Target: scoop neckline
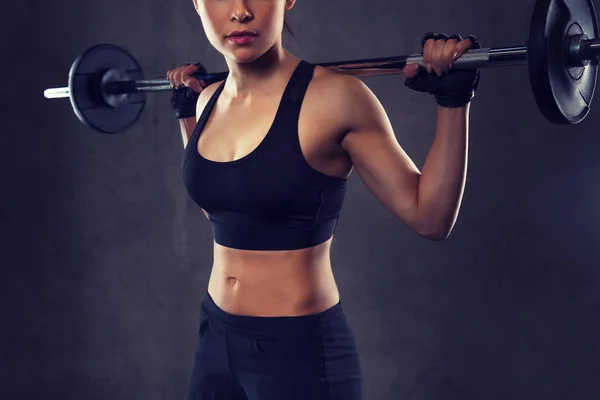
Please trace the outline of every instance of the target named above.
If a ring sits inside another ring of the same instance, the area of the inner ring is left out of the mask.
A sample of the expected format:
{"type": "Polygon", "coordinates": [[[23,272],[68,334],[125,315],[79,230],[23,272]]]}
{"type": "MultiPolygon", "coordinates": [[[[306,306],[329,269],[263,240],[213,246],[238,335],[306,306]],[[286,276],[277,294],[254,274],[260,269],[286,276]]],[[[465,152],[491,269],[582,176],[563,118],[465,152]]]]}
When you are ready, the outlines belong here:
{"type": "Polygon", "coordinates": [[[234,166],[244,162],[252,158],[255,154],[259,153],[261,148],[266,144],[273,135],[274,128],[275,128],[282,112],[282,106],[285,98],[288,93],[293,82],[294,82],[300,68],[304,61],[302,59],[295,68],[283,92],[279,101],[276,113],[270,126],[266,134],[256,147],[247,154],[237,159],[229,161],[217,161],[206,158],[198,151],[198,143],[202,132],[205,128],[224,87],[228,78],[225,79],[215,94],[216,98],[211,102],[210,107],[204,118],[202,125],[198,128],[198,133],[193,143],[193,152],[197,158],[206,163],[221,167],[225,167],[234,166]]]}

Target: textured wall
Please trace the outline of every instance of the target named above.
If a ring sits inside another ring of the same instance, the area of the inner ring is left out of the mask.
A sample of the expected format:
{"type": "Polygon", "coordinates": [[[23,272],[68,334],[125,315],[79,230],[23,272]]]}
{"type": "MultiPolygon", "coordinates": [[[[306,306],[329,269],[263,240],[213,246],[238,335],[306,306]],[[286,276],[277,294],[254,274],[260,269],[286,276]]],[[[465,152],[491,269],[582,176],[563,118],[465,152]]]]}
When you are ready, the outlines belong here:
{"type": "MultiPolygon", "coordinates": [[[[76,119],[67,100],[45,100],[41,94],[45,88],[65,85],[69,68],[76,55],[95,43],[112,42],[129,49],[143,65],[147,77],[163,77],[166,70],[185,62],[201,60],[209,70],[224,70],[224,60],[207,42],[191,1],[35,1],[14,2],[0,14],[3,82],[0,127],[2,200],[0,204],[1,281],[0,392],[6,399],[184,399],[196,342],[198,306],[206,288],[211,261],[212,238],[209,224],[188,197],[180,179],[182,147],[177,124],[168,105],[169,93],[150,95],[144,116],[130,132],[115,136],[95,134],[76,119]]],[[[369,194],[356,175],[351,178],[347,200],[333,247],[332,259],[346,312],[355,330],[365,371],[365,399],[464,400],[597,399],[600,394],[600,210],[598,109],[578,126],[559,127],[547,123],[538,112],[529,87],[526,67],[486,70],[472,108],[469,175],[462,211],[452,236],[443,243],[429,242],[408,231],[369,194]]],[[[418,1],[300,0],[288,17],[297,37],[287,48],[300,57],[315,62],[396,55],[418,51],[421,36],[429,30],[479,34],[484,47],[525,44],[533,1],[508,0],[418,1]]],[[[386,107],[399,141],[420,168],[433,138],[435,104],[430,97],[407,90],[400,75],[364,79],[386,107]]]]}

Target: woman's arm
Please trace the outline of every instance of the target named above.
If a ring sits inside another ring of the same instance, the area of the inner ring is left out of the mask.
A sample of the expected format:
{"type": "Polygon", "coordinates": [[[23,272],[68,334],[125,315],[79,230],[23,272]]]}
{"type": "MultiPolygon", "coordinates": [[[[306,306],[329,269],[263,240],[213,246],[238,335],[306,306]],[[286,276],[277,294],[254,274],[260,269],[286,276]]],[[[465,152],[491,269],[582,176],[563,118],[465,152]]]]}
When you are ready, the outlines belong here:
{"type": "Polygon", "coordinates": [[[191,117],[179,119],[180,128],[183,142],[183,147],[186,148],[189,140],[195,128],[197,121],[197,117],[191,117]]]}
{"type": "Polygon", "coordinates": [[[345,125],[344,134],[341,144],[350,157],[358,174],[367,187],[382,204],[416,233],[433,240],[444,240],[450,233],[456,220],[461,203],[465,182],[467,158],[468,114],[470,107],[452,109],[439,107],[437,114],[437,126],[434,140],[421,173],[398,143],[387,115],[380,102],[365,84],[356,78],[340,75],[332,92],[345,125]]]}
{"type": "Polygon", "coordinates": [[[435,137],[422,170],[419,186],[418,199],[418,212],[426,216],[428,221],[426,235],[435,240],[443,240],[449,235],[456,221],[463,196],[466,178],[468,153],[468,123],[469,105],[461,108],[448,108],[438,107],[437,114],[437,123],[435,137]]]}
{"type": "Polygon", "coordinates": [[[190,138],[196,126],[197,122],[210,98],[214,93],[222,81],[218,81],[204,88],[200,93],[196,106],[196,116],[192,117],[179,119],[179,123],[183,142],[183,147],[186,148],[190,138]]]}

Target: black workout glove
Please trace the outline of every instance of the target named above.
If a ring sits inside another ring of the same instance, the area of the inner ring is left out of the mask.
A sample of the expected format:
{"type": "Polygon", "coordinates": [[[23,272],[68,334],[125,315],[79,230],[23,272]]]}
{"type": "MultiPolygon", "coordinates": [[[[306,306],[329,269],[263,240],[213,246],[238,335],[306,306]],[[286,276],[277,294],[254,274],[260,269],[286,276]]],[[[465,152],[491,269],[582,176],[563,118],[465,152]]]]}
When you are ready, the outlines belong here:
{"type": "MultiPolygon", "coordinates": [[[[407,78],[405,82],[406,86],[416,91],[429,93],[435,96],[437,104],[443,107],[452,108],[457,108],[462,107],[470,103],[474,96],[479,83],[480,77],[479,69],[457,70],[452,69],[440,77],[433,73],[429,73],[425,68],[421,68],[418,75],[412,78],[407,78]]],[[[444,34],[427,33],[422,41],[423,48],[427,40],[432,39],[438,40],[441,39],[447,40],[451,39],[464,40],[460,35],[454,34],[449,36],[444,34]]],[[[473,46],[469,49],[479,49],[481,48],[478,38],[470,34],[467,38],[473,42],[473,46]]]]}
{"type": "MultiPolygon", "coordinates": [[[[175,112],[176,118],[180,119],[192,117],[196,116],[196,108],[199,95],[194,90],[187,86],[182,86],[181,88],[173,89],[171,101],[171,105],[175,112]]],[[[207,73],[203,66],[199,63],[195,63],[199,70],[193,74],[205,74],[207,73]]]]}

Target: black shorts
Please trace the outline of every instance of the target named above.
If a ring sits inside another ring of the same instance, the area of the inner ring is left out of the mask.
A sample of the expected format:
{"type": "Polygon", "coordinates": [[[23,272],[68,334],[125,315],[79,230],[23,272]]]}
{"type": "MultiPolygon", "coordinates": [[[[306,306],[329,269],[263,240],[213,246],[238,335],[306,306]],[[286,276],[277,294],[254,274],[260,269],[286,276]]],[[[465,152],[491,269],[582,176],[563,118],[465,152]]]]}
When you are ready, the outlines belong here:
{"type": "Polygon", "coordinates": [[[360,400],[362,396],[362,374],[354,335],[347,322],[340,303],[319,314],[295,317],[254,317],[229,314],[218,307],[208,293],[202,303],[198,346],[188,400],[360,400]]]}

